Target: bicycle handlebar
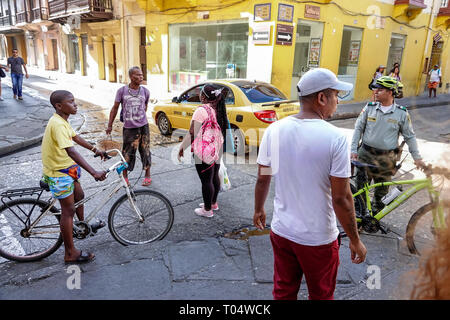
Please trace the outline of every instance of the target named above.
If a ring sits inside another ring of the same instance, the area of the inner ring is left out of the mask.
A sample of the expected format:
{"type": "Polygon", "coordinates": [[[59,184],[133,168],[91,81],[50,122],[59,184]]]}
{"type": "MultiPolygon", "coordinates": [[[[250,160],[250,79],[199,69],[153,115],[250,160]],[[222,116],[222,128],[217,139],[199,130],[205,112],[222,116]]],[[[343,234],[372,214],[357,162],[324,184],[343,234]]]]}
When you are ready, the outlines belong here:
{"type": "MultiPolygon", "coordinates": [[[[126,165],[127,163],[122,154],[120,150],[116,149],[112,149],[104,151],[105,156],[107,159],[111,159],[113,157],[109,155],[109,153],[116,152],[116,156],[118,155],[121,159],[122,160],[116,163],[108,169],[105,171],[107,172],[106,176],[108,176],[110,172],[111,172],[120,166],[124,164],[126,165]]],[[[96,155],[93,157],[97,157],[100,155],[96,155]]]]}

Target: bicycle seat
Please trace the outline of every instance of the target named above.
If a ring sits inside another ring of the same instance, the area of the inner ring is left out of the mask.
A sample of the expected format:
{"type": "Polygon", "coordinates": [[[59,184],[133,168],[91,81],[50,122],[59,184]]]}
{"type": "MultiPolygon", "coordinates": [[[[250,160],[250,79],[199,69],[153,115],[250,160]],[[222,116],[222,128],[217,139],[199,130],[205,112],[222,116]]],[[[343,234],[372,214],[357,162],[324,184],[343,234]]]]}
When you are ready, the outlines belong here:
{"type": "Polygon", "coordinates": [[[357,161],[353,160],[352,159],[351,164],[354,166],[358,168],[367,168],[365,167],[377,168],[377,166],[365,163],[364,163],[357,161]]]}
{"type": "Polygon", "coordinates": [[[46,191],[50,191],[49,186],[47,183],[42,180],[41,179],[39,183],[40,187],[40,188],[44,189],[46,191]]]}

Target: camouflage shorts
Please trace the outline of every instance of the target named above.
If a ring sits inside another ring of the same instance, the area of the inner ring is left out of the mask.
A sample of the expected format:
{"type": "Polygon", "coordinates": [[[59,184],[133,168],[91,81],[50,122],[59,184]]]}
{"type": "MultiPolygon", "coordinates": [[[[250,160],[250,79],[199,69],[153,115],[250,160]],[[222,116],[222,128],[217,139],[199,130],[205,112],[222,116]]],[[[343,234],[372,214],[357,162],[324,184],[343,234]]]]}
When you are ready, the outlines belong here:
{"type": "Polygon", "coordinates": [[[128,164],[128,170],[132,171],[134,168],[136,157],[136,151],[139,150],[143,168],[144,170],[148,169],[151,165],[150,141],[150,137],[149,124],[138,128],[123,128],[123,153],[124,157],[128,164]]]}

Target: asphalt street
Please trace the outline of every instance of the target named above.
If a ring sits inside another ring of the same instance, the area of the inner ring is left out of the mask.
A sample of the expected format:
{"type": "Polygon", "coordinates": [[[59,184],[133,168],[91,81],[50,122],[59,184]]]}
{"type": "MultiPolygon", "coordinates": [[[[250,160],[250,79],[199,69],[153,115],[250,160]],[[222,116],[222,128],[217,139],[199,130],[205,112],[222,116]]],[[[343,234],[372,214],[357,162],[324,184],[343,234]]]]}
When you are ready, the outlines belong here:
{"type": "MultiPolygon", "coordinates": [[[[63,262],[63,248],[39,262],[25,263],[10,262],[0,258],[0,299],[141,299],[188,300],[193,299],[212,300],[272,300],[273,257],[267,232],[255,232],[252,226],[254,189],[257,169],[254,155],[247,158],[233,158],[226,162],[232,186],[231,190],[219,194],[220,211],[211,219],[195,216],[194,210],[202,200],[200,181],[191,163],[180,163],[176,160],[177,142],[155,140],[152,146],[152,189],[162,193],[170,200],[175,210],[175,219],[173,227],[165,239],[145,246],[125,247],[114,241],[107,228],[101,229],[96,236],[75,243],[82,249],[96,252],[96,261],[81,267],[81,288],[69,289],[68,282],[71,274],[63,262]]],[[[426,194],[419,193],[384,219],[389,228],[388,234],[362,234],[362,239],[368,249],[368,255],[365,263],[358,265],[351,264],[348,241],[344,239],[340,252],[341,262],[337,280],[336,299],[370,300],[407,298],[412,281],[409,272],[417,267],[419,258],[408,253],[402,239],[407,221],[411,214],[427,201],[426,194]],[[381,287],[375,288],[368,285],[373,265],[378,268],[381,278],[381,287]]],[[[450,152],[448,137],[450,132],[448,116],[449,105],[422,109],[412,110],[411,114],[419,140],[419,145],[425,161],[438,165],[446,165],[450,152]]],[[[42,168],[39,145],[0,158],[0,192],[10,189],[37,186],[42,168]]],[[[85,118],[74,118],[74,126],[78,127],[82,136],[95,141],[95,132],[105,117],[103,107],[97,110],[85,105],[80,111],[85,118]]],[[[80,181],[87,195],[109,181],[97,183],[85,171],[80,181]]],[[[406,178],[421,177],[422,173],[414,169],[412,161],[408,155],[399,174],[406,178]]],[[[78,148],[81,153],[96,168],[107,168],[114,160],[102,163],[87,150],[78,148]]],[[[333,121],[350,139],[355,119],[333,121]]],[[[273,207],[274,184],[266,203],[267,220],[270,225],[273,207]]],[[[142,188],[138,161],[136,169],[130,176],[130,182],[137,188],[142,188]]],[[[106,220],[112,203],[118,195],[99,212],[99,219],[106,220]]],[[[101,200],[96,197],[86,207],[87,215],[101,200]]],[[[304,282],[299,294],[300,299],[307,299],[307,290],[304,282]]],[[[0,221],[0,229],[9,222],[2,217],[0,221]]]]}

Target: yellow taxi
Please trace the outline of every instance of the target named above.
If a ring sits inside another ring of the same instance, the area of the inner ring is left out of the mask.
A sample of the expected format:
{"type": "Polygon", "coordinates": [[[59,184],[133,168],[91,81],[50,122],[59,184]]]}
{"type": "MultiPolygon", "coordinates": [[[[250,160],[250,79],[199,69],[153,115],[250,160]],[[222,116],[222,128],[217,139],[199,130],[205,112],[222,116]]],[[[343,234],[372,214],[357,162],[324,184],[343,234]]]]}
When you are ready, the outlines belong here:
{"type": "Polygon", "coordinates": [[[170,135],[174,129],[189,130],[192,116],[197,107],[201,104],[199,96],[201,89],[205,83],[211,83],[228,88],[228,94],[226,98],[226,105],[228,117],[233,134],[234,146],[235,153],[239,153],[248,152],[248,146],[259,146],[264,131],[271,123],[290,115],[297,114],[300,108],[298,100],[288,100],[282,92],[270,84],[263,82],[240,79],[229,79],[225,80],[210,80],[192,87],[185,91],[179,96],[175,97],[170,101],[160,101],[154,107],[152,115],[162,135],[170,135]]]}

